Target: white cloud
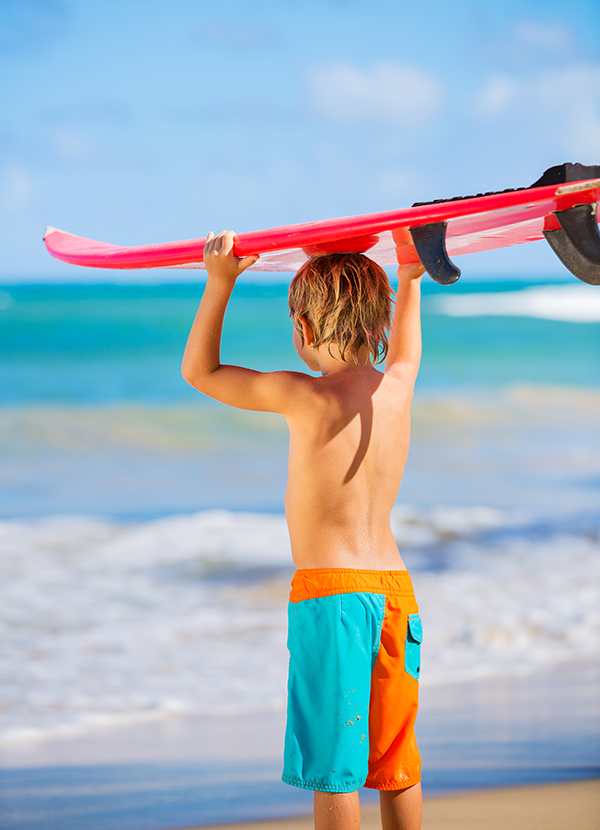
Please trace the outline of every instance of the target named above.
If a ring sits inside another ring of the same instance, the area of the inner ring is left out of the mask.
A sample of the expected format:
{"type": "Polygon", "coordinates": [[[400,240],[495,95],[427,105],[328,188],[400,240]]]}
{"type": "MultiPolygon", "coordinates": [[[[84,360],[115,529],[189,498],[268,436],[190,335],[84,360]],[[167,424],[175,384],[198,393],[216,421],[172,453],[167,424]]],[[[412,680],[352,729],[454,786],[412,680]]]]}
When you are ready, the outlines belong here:
{"type": "Polygon", "coordinates": [[[495,115],[503,112],[507,110],[515,99],[516,91],[516,85],[514,80],[504,75],[497,75],[489,79],[476,97],[475,103],[475,107],[478,112],[487,115],[495,115]]]}
{"type": "Polygon", "coordinates": [[[587,65],[546,72],[539,76],[533,84],[530,94],[531,104],[536,100],[539,108],[555,116],[557,124],[565,143],[565,149],[579,159],[600,164],[600,65],[587,65]]]}
{"type": "Polygon", "coordinates": [[[523,43],[529,46],[553,51],[562,50],[569,48],[573,45],[574,41],[572,30],[568,27],[561,23],[544,23],[537,21],[529,21],[523,20],[516,23],[515,28],[515,32],[518,39],[523,43]]]}
{"type": "Polygon", "coordinates": [[[365,121],[387,122],[408,127],[422,127],[441,109],[443,98],[441,85],[433,75],[418,69],[391,62],[382,62],[365,71],[346,63],[340,63],[312,70],[309,79],[314,103],[318,111],[325,116],[337,120],[360,122],[365,121]]]}
{"type": "Polygon", "coordinates": [[[521,134],[525,134],[529,127],[550,133],[558,151],[575,160],[590,163],[600,163],[600,64],[566,66],[560,69],[546,70],[521,78],[497,75],[487,80],[475,97],[474,106],[477,113],[486,117],[505,121],[512,116],[518,117],[521,134]]]}
{"type": "Polygon", "coordinates": [[[382,174],[375,178],[375,185],[380,193],[386,197],[398,197],[399,194],[410,192],[411,188],[415,191],[418,191],[419,182],[417,177],[409,171],[389,165],[382,174]]]}
{"type": "Polygon", "coordinates": [[[60,128],[55,131],[54,138],[54,144],[60,155],[69,161],[87,160],[95,157],[95,153],[93,145],[85,136],[78,132],[68,128],[60,128]]]}
{"type": "Polygon", "coordinates": [[[30,205],[34,190],[33,181],[31,176],[26,168],[19,164],[14,164],[5,171],[4,179],[0,188],[0,207],[4,212],[14,214],[21,213],[30,205]]]}

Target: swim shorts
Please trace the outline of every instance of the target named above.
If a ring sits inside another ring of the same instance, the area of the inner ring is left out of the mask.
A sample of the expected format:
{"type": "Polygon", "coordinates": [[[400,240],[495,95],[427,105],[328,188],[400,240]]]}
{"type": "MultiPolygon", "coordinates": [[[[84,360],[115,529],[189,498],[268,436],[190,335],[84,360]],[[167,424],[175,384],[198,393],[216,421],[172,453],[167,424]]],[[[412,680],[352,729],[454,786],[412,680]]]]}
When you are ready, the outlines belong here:
{"type": "Polygon", "coordinates": [[[418,703],[422,625],[408,571],[379,571],[344,569],[312,569],[297,571],[292,581],[289,608],[288,646],[290,653],[287,724],[285,741],[283,781],[294,786],[326,792],[352,792],[363,786],[381,790],[403,789],[420,782],[421,763],[414,732],[418,703]]]}

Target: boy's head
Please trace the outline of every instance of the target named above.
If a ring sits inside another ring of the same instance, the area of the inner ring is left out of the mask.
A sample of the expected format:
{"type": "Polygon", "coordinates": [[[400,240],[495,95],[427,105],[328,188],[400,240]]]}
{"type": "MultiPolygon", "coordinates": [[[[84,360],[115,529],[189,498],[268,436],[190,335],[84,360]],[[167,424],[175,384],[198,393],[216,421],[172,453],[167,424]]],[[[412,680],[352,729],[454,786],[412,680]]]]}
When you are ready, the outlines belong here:
{"type": "Polygon", "coordinates": [[[375,364],[384,359],[388,349],[387,329],[389,329],[391,316],[391,288],[386,274],[380,266],[362,254],[352,253],[312,256],[299,270],[290,284],[289,295],[290,316],[304,343],[299,317],[305,318],[312,328],[315,339],[314,346],[336,343],[343,361],[358,364],[359,354],[367,348],[370,360],[375,364]]]}

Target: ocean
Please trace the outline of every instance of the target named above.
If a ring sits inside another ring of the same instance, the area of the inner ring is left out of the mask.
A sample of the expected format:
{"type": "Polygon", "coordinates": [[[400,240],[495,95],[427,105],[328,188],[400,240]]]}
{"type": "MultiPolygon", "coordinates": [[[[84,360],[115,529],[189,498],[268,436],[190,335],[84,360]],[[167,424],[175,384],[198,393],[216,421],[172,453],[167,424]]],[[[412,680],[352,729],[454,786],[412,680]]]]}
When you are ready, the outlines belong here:
{"type": "MultiPolygon", "coordinates": [[[[0,747],[85,734],[111,727],[202,715],[281,711],[286,703],[286,600],[292,568],[283,513],[287,443],[286,426],[279,416],[225,409],[188,387],[180,376],[181,356],[202,288],[189,285],[5,285],[0,291],[0,630],[3,701],[0,711],[0,747]]],[[[424,355],[413,408],[413,436],[405,478],[392,519],[393,530],[413,576],[425,628],[422,684],[431,687],[496,677],[504,678],[591,660],[600,643],[600,290],[576,283],[466,282],[445,290],[428,280],[424,287],[423,322],[424,355]]],[[[262,370],[303,368],[293,350],[284,283],[241,283],[234,293],[225,324],[223,359],[262,370]]]]}

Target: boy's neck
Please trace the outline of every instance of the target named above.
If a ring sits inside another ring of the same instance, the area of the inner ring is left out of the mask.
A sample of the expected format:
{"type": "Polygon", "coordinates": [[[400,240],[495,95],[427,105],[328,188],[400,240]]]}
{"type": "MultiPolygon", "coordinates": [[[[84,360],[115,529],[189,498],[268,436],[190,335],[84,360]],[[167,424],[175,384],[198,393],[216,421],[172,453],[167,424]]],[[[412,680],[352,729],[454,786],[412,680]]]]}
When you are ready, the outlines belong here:
{"type": "Polygon", "coordinates": [[[326,343],[315,350],[315,356],[322,376],[343,372],[362,372],[370,370],[374,368],[367,349],[365,348],[359,353],[357,362],[343,360],[338,347],[336,343],[326,343]]]}

